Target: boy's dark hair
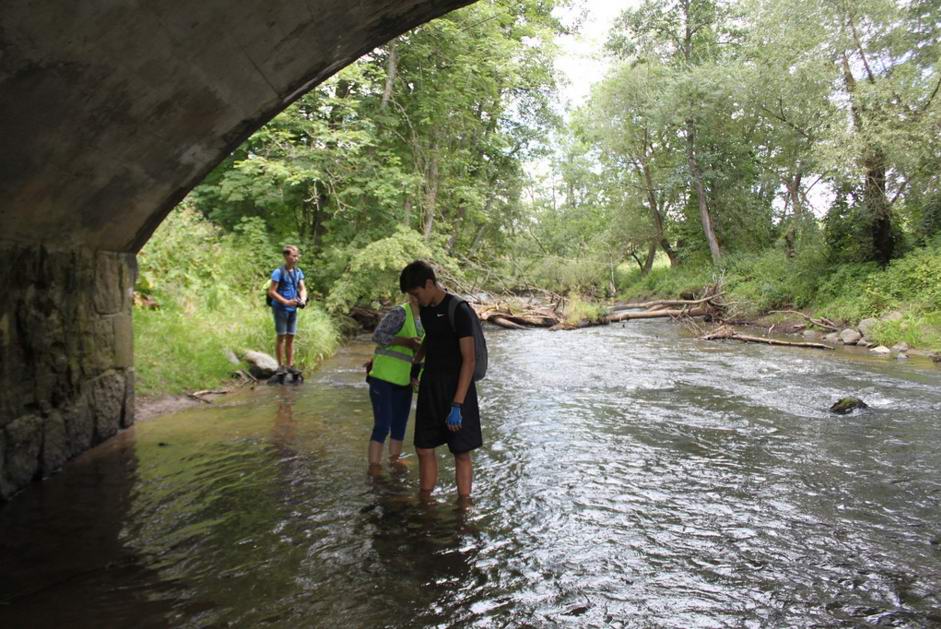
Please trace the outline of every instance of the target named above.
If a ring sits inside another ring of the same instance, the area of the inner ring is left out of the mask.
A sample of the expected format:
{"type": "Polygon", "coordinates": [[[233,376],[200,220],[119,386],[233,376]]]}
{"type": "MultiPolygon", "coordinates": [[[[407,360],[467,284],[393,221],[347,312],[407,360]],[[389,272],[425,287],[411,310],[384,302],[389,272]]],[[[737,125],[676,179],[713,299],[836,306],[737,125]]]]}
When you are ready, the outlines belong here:
{"type": "Polygon", "coordinates": [[[429,279],[436,283],[436,276],[434,270],[427,262],[420,260],[416,260],[404,267],[400,275],[400,290],[404,293],[411,289],[423,287],[429,279]]]}

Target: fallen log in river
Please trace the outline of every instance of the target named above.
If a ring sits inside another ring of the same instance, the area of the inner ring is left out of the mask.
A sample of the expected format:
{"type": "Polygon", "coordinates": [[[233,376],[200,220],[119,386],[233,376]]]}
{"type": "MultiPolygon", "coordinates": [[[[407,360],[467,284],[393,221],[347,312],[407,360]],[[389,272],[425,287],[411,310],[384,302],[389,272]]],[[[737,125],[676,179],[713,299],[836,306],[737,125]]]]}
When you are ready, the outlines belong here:
{"type": "Polygon", "coordinates": [[[652,309],[641,311],[633,311],[625,310],[605,315],[604,320],[608,323],[619,322],[629,320],[633,320],[670,317],[670,318],[693,317],[705,316],[714,313],[714,310],[707,308],[683,309],[678,309],[660,308],[656,307],[652,309]]]}
{"type": "Polygon", "coordinates": [[[703,340],[735,340],[743,342],[759,343],[777,346],[797,347],[830,350],[836,349],[833,346],[821,343],[786,341],[764,337],[760,337],[741,334],[726,326],[722,326],[715,330],[700,337],[703,340]]]}

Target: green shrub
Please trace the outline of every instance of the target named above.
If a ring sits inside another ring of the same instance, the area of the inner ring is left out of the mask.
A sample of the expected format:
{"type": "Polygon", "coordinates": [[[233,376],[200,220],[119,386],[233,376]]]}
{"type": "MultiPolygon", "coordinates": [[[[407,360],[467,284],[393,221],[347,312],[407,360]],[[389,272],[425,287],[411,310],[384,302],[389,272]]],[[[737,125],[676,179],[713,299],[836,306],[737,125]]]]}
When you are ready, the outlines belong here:
{"type": "Polygon", "coordinates": [[[417,231],[401,225],[391,236],[373,242],[351,254],[345,269],[333,284],[326,302],[327,310],[333,313],[343,313],[357,305],[372,305],[377,308],[380,304],[404,299],[399,287],[399,278],[402,268],[416,259],[425,259],[449,273],[457,275],[457,264],[445,255],[440,248],[426,242],[417,231]]]}
{"type": "Polygon", "coordinates": [[[702,263],[686,262],[675,268],[655,263],[654,268],[647,275],[642,275],[640,270],[636,265],[628,271],[618,274],[618,289],[622,298],[628,300],[643,299],[657,297],[672,297],[688,294],[697,294],[702,292],[704,286],[712,282],[715,274],[711,265],[702,263]]]}
{"type": "Polygon", "coordinates": [[[872,341],[883,345],[891,346],[899,342],[905,342],[912,346],[936,351],[941,350],[941,311],[916,314],[911,312],[905,314],[899,321],[880,321],[872,332],[872,341]]]}
{"type": "Polygon", "coordinates": [[[612,270],[609,262],[597,257],[587,256],[583,258],[566,258],[558,256],[545,256],[538,260],[534,267],[529,272],[529,279],[532,284],[560,294],[580,294],[601,295],[605,294],[610,278],[612,270]]]}
{"type": "Polygon", "coordinates": [[[590,322],[597,322],[604,316],[607,310],[604,306],[584,300],[577,295],[572,295],[567,301],[564,308],[564,321],[572,325],[576,325],[581,322],[585,321],[590,322]]]}

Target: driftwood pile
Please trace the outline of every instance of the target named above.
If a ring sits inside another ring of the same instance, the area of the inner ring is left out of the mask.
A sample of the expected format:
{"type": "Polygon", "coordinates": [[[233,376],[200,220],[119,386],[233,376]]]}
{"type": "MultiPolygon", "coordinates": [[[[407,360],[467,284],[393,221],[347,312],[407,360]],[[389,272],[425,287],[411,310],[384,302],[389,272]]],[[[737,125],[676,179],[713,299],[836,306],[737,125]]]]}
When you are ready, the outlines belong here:
{"type": "Polygon", "coordinates": [[[538,303],[516,304],[511,306],[509,302],[498,302],[473,305],[480,319],[506,329],[549,328],[555,330],[565,330],[582,328],[632,320],[659,318],[685,319],[696,317],[719,317],[726,308],[721,301],[722,294],[716,286],[708,287],[702,298],[685,300],[661,300],[639,303],[620,304],[615,306],[597,318],[585,319],[575,322],[567,321],[565,315],[565,300],[560,296],[555,296],[548,305],[538,303]]]}
{"type": "MultiPolygon", "coordinates": [[[[822,343],[789,341],[741,333],[731,326],[726,314],[729,307],[722,299],[723,293],[719,284],[706,287],[700,298],[659,300],[637,303],[617,304],[595,318],[571,322],[566,315],[566,299],[561,296],[541,290],[538,297],[521,298],[508,296],[492,297],[485,301],[468,301],[481,320],[502,328],[516,330],[543,328],[554,330],[569,330],[641,319],[667,318],[683,323],[702,340],[714,341],[726,340],[782,346],[832,350],[833,346],[822,343]],[[719,323],[718,327],[707,331],[703,325],[695,323],[695,319],[719,323]]],[[[375,328],[381,318],[383,312],[356,307],[350,315],[367,329],[375,328]]],[[[828,330],[838,329],[837,324],[827,319],[814,319],[796,311],[774,311],[783,314],[800,315],[812,325],[828,330]]]]}
{"type": "Polygon", "coordinates": [[[512,307],[508,304],[498,303],[490,303],[486,304],[472,304],[481,321],[485,321],[506,329],[547,328],[552,328],[561,324],[563,320],[558,308],[554,306],[527,305],[523,307],[512,307]]]}

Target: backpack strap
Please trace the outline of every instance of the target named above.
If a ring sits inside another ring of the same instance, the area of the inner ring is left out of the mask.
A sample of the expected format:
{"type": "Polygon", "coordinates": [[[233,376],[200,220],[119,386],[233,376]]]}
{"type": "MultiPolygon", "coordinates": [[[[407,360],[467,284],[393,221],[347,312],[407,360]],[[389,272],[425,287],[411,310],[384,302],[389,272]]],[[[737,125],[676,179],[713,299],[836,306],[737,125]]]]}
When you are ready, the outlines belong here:
{"type": "Polygon", "coordinates": [[[286,275],[290,279],[293,286],[296,294],[299,294],[297,275],[298,268],[296,266],[292,273],[287,271],[283,264],[280,269],[278,288],[279,293],[282,286],[282,283],[286,281],[286,275]]]}
{"type": "Polygon", "coordinates": [[[448,311],[448,318],[453,332],[456,332],[455,315],[458,307],[462,304],[466,303],[466,301],[456,295],[451,294],[452,299],[449,304],[448,311]]]}

